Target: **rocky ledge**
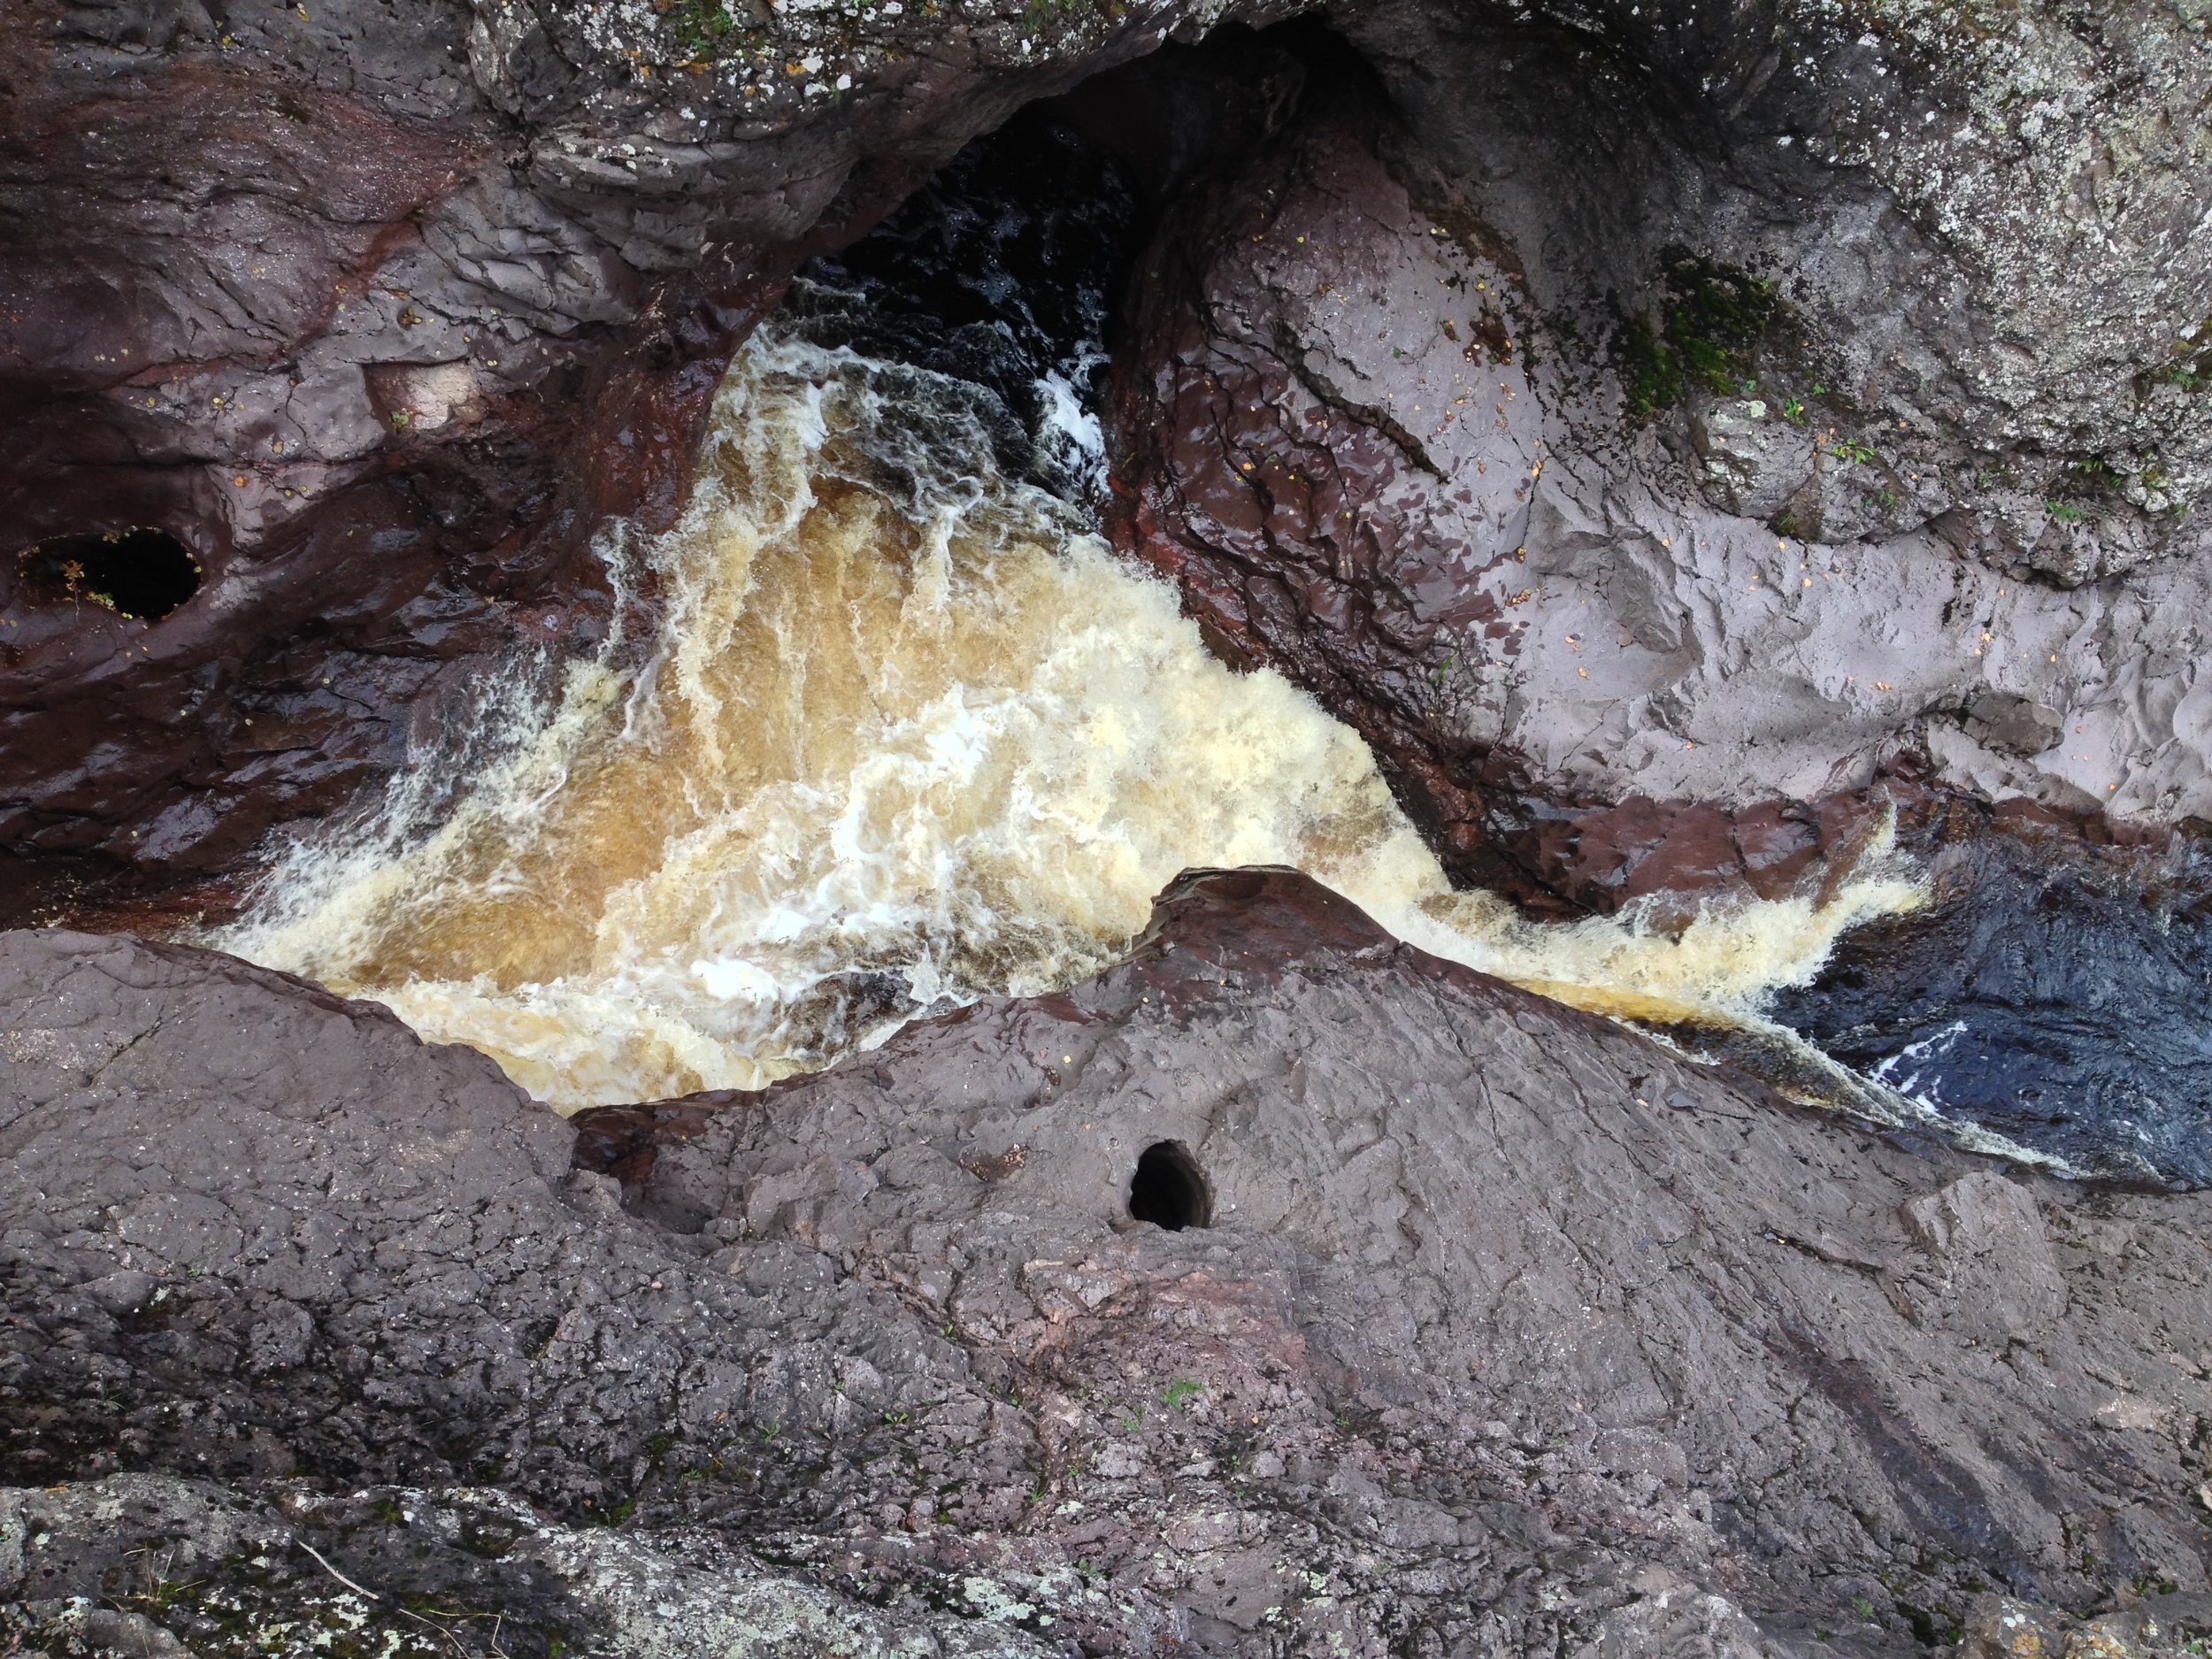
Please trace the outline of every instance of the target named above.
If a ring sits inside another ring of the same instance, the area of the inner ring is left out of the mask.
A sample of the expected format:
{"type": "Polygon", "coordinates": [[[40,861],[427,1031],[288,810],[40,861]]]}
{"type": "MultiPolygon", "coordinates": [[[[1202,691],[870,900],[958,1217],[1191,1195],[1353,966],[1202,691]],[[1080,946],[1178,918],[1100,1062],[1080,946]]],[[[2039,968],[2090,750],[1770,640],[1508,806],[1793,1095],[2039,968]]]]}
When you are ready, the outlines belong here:
{"type": "MultiPolygon", "coordinates": [[[[1847,862],[1878,796],[2011,801],[2153,830],[2212,816],[2212,695],[2200,678],[2206,533],[2175,501],[2139,511],[2115,436],[2135,421],[2173,421],[2140,454],[2195,445],[2208,407],[2163,369],[2113,389],[2070,438],[2030,431],[2064,406],[2055,383],[2004,392],[2008,306],[1951,229],[1935,233],[1842,164],[1855,74],[1888,75],[1872,33],[1770,103],[1762,90],[1716,127],[1662,109],[1664,63],[1616,79],[1592,70],[1585,46],[1388,5],[1343,19],[1370,70],[1275,36],[1276,127],[1164,210],[1132,284],[1111,398],[1117,543],[1171,577],[1225,658],[1285,672],[1363,733],[1455,875],[1540,906],[1602,910],[1661,893],[1778,893],[1816,861],[1847,862]]],[[[2006,163],[1954,149],[1956,195],[2012,188],[2006,163]]],[[[2022,280],[2018,303],[2037,308],[2094,262],[2052,245],[2050,280],[2022,280]]],[[[1932,89],[1911,129],[1932,133],[1958,112],[1932,89]]],[[[2034,211],[2035,235],[2065,241],[2062,212],[2034,211]]]]}
{"type": "Polygon", "coordinates": [[[468,1049],[425,1046],[385,1010],[199,950],[53,931],[0,934],[0,1618],[19,1652],[73,1653],[1694,1654],[2184,1652],[2212,1629],[2206,1564],[2212,1504],[2212,1197],[2064,1184],[1792,1107],[1741,1078],[1396,943],[1348,902],[1289,872],[1184,876],[1124,963],[1064,995],[979,1003],[773,1090],[556,1117],[468,1049]]]}

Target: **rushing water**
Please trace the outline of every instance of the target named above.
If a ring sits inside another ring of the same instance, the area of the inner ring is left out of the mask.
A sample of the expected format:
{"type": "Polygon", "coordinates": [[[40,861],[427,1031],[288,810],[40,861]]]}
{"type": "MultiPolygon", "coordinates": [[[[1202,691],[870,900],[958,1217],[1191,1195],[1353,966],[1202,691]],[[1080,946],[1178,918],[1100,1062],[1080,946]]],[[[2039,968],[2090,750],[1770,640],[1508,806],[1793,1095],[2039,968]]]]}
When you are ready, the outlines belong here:
{"type": "Polygon", "coordinates": [[[1812,983],[1779,991],[1770,1011],[1843,1062],[1947,1119],[1970,1121],[2092,1173],[2204,1186],[2212,1179],[2212,854],[2200,835],[2181,835],[2146,847],[2097,847],[2070,831],[2028,823],[1957,840],[1934,855],[1932,903],[1908,919],[1878,921],[1841,943],[1812,983]]]}
{"type": "Polygon", "coordinates": [[[1671,938],[1628,918],[1556,927],[1525,924],[1489,895],[1453,893],[1356,734],[1274,674],[1234,675],[1208,654],[1170,588],[1120,564],[1064,501],[1001,470],[997,400],[970,382],[823,344],[788,318],[765,327],[737,358],[717,400],[692,503],[674,531],[645,545],[607,544],[625,584],[650,572],[659,613],[646,650],[618,635],[549,700],[487,697],[501,753],[455,809],[430,807],[428,755],[367,823],[293,852],[223,948],[388,1003],[427,1036],[480,1047],[534,1093],[565,1108],[762,1083],[874,1041],[910,1016],[995,993],[1033,994],[1095,972],[1144,925],[1153,895],[1186,865],[1298,864],[1418,945],[1591,1006],[1655,1018],[1752,1019],[1763,995],[1811,975],[1844,927],[1915,902],[1914,883],[1868,867],[1823,908],[1806,898],[1708,913],[1671,938]]]}
{"type": "Polygon", "coordinates": [[[1139,210],[1108,159],[1051,120],[1025,118],[972,148],[870,238],[811,273],[733,364],[715,404],[688,511],[671,534],[645,541],[612,526],[600,545],[622,601],[613,633],[588,660],[522,662],[480,695],[471,723],[414,756],[373,811],[283,856],[245,917],[209,942],[389,1003],[429,1038],[473,1044],[563,1109],[763,1083],[875,1042],[908,1019],[994,993],[1032,994],[1071,983],[1112,960],[1146,921],[1152,895],[1185,866],[1280,862],[1306,868],[1410,942],[1750,1069],[1793,1096],[2070,1170],[2208,1181],[2212,1060],[2202,1010],[2212,992],[2212,881],[2199,854],[2050,856],[2020,838],[1922,839],[1934,892],[1884,841],[1817,902],[1810,897],[1705,909],[1684,929],[1636,912],[1566,926],[1526,924],[1491,895],[1452,892],[1356,734],[1271,672],[1234,675],[1209,655],[1171,589],[1118,561],[1090,531],[1105,467],[1090,385],[1139,210]]]}

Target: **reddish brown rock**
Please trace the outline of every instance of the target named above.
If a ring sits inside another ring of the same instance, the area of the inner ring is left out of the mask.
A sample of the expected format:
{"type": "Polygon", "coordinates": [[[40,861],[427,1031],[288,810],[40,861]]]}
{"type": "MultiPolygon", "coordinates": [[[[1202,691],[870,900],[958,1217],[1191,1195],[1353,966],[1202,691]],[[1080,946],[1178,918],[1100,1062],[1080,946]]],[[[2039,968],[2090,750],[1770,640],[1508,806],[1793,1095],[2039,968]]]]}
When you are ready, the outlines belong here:
{"type": "Polygon", "coordinates": [[[1210,642],[1232,664],[1279,669],[1362,732],[1455,879],[1508,890],[1538,909],[1609,909],[1646,895],[1738,890],[1779,897],[1839,839],[1832,819],[1863,818],[1865,806],[1588,800],[1501,741],[1537,585],[1527,563],[1540,481],[1561,433],[1559,354],[1534,316],[1512,257],[1463,218],[1441,225],[1423,213],[1381,156],[1402,134],[1359,90],[1322,80],[1291,132],[1237,172],[1178,203],[1148,250],[1127,329],[1139,346],[1117,373],[1112,414],[1118,470],[1108,518],[1121,547],[1175,580],[1210,642]]]}
{"type": "Polygon", "coordinates": [[[386,1013],[209,953],[53,932],[0,933],[0,1448],[1,1621],[46,1619],[150,1542],[186,1565],[202,1594],[123,1601],[191,1643],[211,1608],[309,1617],[329,1584],[297,1538],[390,1603],[481,1612],[441,1650],[486,1655],[489,1628],[574,1632],[611,1598],[664,1628],[757,1586],[765,1554],[794,1596],[976,1652],[1315,1654],[1397,1631],[1406,1650],[1663,1654],[1695,1634],[1732,1653],[1909,1655],[1980,1623],[1975,1598],[1998,1586],[2053,1629],[2166,1586],[2160,1620],[2203,1607],[2208,1196],[2064,1183],[1788,1105],[1737,1075],[1397,943],[1348,902],[1289,871],[1192,872],[1171,885],[1130,959],[1057,996],[989,1000],[763,1094],[557,1118],[465,1048],[423,1045],[386,1013]],[[1190,1185],[1166,1226],[1136,1213],[1147,1160],[1167,1156],[1190,1185]],[[626,1185],[588,1165],[653,1151],[626,1185]]]}
{"type": "Polygon", "coordinates": [[[612,514],[663,528],[685,495],[701,417],[730,353],[806,257],[862,233],[972,135],[1094,68],[1148,50],[1176,19],[1087,18],[1038,52],[1015,25],[944,30],[918,6],[868,16],[864,43],[798,10],[748,19],[742,38],[688,34],[695,8],[626,12],[357,0],[260,12],[167,1],[27,0],[0,19],[0,918],[112,909],[119,902],[221,910],[272,826],[341,808],[458,710],[488,672],[548,647],[557,658],[602,637],[611,596],[590,540],[612,514]],[[191,596],[169,614],[101,604],[102,581],[63,577],[67,538],[99,539],[144,527],[168,536],[191,596]],[[823,50],[862,51],[869,84],[853,96],[797,72],[823,50]]]}

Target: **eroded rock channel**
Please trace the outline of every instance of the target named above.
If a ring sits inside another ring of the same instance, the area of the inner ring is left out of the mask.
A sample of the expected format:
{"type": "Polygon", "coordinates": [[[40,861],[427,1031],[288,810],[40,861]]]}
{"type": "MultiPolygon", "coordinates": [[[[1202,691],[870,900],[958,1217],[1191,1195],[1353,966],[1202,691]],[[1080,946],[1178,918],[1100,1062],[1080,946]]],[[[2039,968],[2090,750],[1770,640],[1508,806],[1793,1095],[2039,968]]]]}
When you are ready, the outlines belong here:
{"type": "Polygon", "coordinates": [[[0,579],[0,1626],[27,1653],[2194,1653],[2212,1633],[2204,1184],[2212,1167],[2202,641],[2211,288],[2204,19],[2171,12],[1498,9],[692,5],[116,9],[42,1],[5,19],[0,485],[16,536],[0,579]]]}

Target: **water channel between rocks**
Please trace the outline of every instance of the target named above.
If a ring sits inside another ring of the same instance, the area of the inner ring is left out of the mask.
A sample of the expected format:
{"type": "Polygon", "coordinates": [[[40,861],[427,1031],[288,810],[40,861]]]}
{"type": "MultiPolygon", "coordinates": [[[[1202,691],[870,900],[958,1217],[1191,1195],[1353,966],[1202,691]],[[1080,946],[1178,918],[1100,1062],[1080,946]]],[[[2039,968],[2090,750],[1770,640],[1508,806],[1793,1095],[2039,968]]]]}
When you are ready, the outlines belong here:
{"type": "Polygon", "coordinates": [[[1188,866],[1291,864],[1339,889],[1409,942],[1748,1068],[1795,1097],[2077,1171],[2204,1179],[2203,918],[2194,874],[2064,848],[2055,863],[2001,837],[1958,859],[1901,856],[1881,835],[1814,892],[1755,900],[1540,925],[1492,894],[1454,890],[1357,733],[1274,672],[1234,672],[1211,653],[1171,586],[1112,553],[1094,531],[1107,473],[1094,389],[1141,206],[1111,163],[1064,127],[1034,120],[977,143],[862,244],[816,265],[735,358],[714,403],[687,512],[657,538],[611,525],[599,543],[619,600],[614,633],[588,659],[516,661],[456,728],[423,745],[373,811],[282,853],[246,914],[207,942],[390,1005],[429,1039],[472,1044],[560,1110],[764,1084],[879,1042],[907,1021],[992,995],[1032,995],[1076,983],[1124,952],[1164,885],[1188,866]]]}
{"type": "Polygon", "coordinates": [[[1453,892],[1356,735],[1274,673],[1234,674],[1209,654],[1171,588],[1118,562],[1062,499],[1000,470],[986,400],[966,381],[819,344],[787,319],[764,328],[736,361],[718,399],[694,500],[679,527],[654,541],[607,543],[620,581],[654,578],[664,613],[651,649],[629,665],[619,637],[543,703],[492,691],[481,702],[493,760],[458,806],[435,822],[436,765],[427,758],[353,836],[296,851],[223,947],[391,1005],[427,1037],[483,1048],[534,1093],[562,1108],[762,1084],[879,1040],[909,1018],[993,994],[1037,994],[1084,978],[1126,948],[1160,888],[1185,866],[1294,864],[1343,892],[1411,943],[1589,1007],[1635,1017],[1752,1024],[1766,993],[1809,979],[1845,927],[1916,902],[1916,883],[1873,857],[1823,906],[1803,897],[1709,911],[1672,934],[1630,915],[1565,926],[1525,923],[1489,894],[1453,892]]]}

